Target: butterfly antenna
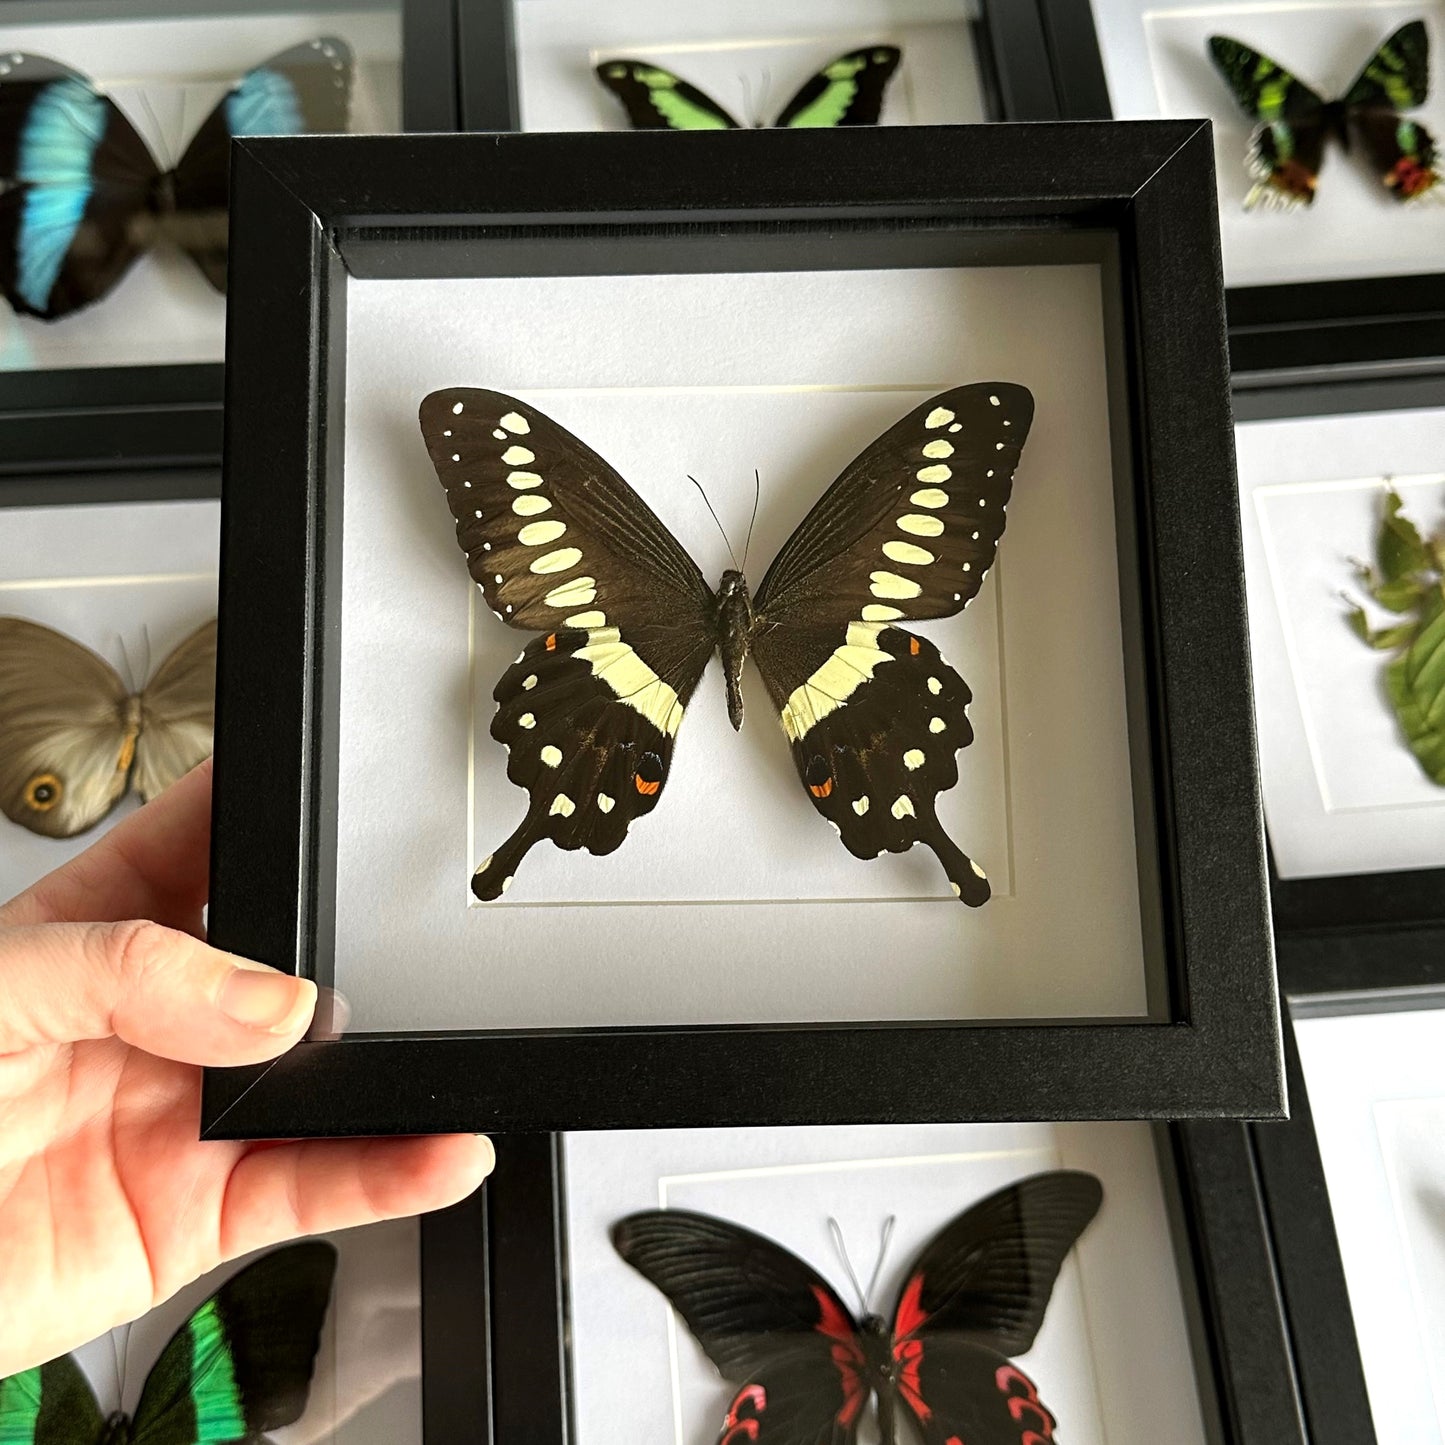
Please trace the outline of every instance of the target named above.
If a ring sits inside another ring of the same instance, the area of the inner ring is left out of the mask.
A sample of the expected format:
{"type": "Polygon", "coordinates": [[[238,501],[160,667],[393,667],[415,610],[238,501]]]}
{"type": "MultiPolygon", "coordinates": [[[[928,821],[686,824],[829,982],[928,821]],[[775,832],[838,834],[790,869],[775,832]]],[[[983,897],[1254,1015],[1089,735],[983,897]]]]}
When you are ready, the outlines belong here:
{"type": "Polygon", "coordinates": [[[894,1229],[896,1217],[890,1214],[883,1224],[878,1255],[874,1270],[869,1282],[864,1309],[867,1314],[867,1301],[872,1298],[880,1277],[888,1248],[894,1229]]]}
{"type": "Polygon", "coordinates": [[[698,490],[715,522],[729,552],[735,570],[741,570],[738,565],[737,559],[726,533],[713,507],[700,483],[696,478],[688,474],[687,478],[698,490]]]}
{"type": "MultiPolygon", "coordinates": [[[[150,120],[158,147],[161,152],[168,171],[175,169],[175,163],[170,154],[169,139],[164,131],[144,89],[140,93],[140,101],[150,120]]],[[[184,105],[184,91],[181,98],[184,105]]]]}
{"type": "Polygon", "coordinates": [[[742,564],[738,570],[745,572],[750,546],[751,538],[759,507],[760,497],[760,474],[755,468],[755,501],[746,538],[742,564]]]}
{"type": "Polygon", "coordinates": [[[117,632],[116,637],[121,659],[121,666],[123,674],[123,680],[128,692],[135,695],[139,690],[136,684],[128,649],[123,636],[117,632]]]}
{"type": "Polygon", "coordinates": [[[755,128],[763,128],[765,124],[766,107],[771,87],[771,73],[769,69],[765,68],[762,73],[762,86],[753,122],[755,128]]]}
{"type": "Polygon", "coordinates": [[[858,1298],[861,1314],[868,1314],[867,1299],[860,1286],[848,1255],[841,1228],[836,1219],[830,1216],[827,1222],[834,1245],[849,1280],[858,1298]]]}

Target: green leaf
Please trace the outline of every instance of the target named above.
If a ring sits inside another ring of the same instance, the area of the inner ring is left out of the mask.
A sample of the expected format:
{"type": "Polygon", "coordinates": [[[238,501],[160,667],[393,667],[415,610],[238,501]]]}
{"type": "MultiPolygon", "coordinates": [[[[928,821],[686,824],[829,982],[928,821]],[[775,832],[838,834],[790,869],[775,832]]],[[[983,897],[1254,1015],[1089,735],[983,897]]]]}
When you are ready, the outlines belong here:
{"type": "Polygon", "coordinates": [[[1422,573],[1427,574],[1433,570],[1433,556],[1414,523],[1401,514],[1403,501],[1392,487],[1386,496],[1385,513],[1377,543],[1377,556],[1383,581],[1380,589],[1410,579],[1418,585],[1422,573]]]}
{"type": "Polygon", "coordinates": [[[1411,747],[1428,776],[1435,782],[1445,787],[1445,603],[1436,591],[1430,616],[1426,617],[1408,648],[1387,666],[1386,686],[1401,726],[1411,747]]]}

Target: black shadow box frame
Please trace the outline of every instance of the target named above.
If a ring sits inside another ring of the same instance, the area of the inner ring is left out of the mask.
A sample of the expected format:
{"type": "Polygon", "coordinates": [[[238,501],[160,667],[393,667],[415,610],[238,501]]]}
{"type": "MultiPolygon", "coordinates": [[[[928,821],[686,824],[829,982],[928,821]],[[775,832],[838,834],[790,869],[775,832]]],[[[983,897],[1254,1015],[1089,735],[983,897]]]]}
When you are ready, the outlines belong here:
{"type": "MultiPolygon", "coordinates": [[[[1445,847],[1442,843],[1442,867],[1309,878],[1281,878],[1270,859],[1270,892],[1281,989],[1289,996],[1355,992],[1365,978],[1377,990],[1445,987],[1445,847]]],[[[1235,411],[1238,422],[1445,407],[1445,365],[1416,376],[1306,382],[1235,392],[1235,411]]]]}
{"type": "MultiPolygon", "coordinates": [[[[1237,389],[1316,379],[1323,375],[1357,377],[1430,369],[1445,356],[1445,273],[1433,273],[1230,288],[1226,298],[1231,362],[1237,389]]],[[[1090,0],[1037,0],[1062,119],[1102,120],[1113,116],[1090,0]]]]}
{"type": "MultiPolygon", "coordinates": [[[[970,23],[990,120],[1034,121],[1062,119],[1049,66],[1041,19],[1032,6],[1011,0],[981,0],[978,14],[970,23]]],[[[514,18],[515,0],[457,0],[461,130],[517,130],[521,128],[514,18]]]]}
{"type": "MultiPolygon", "coordinates": [[[[108,469],[216,468],[221,464],[223,364],[214,362],[0,371],[0,477],[44,472],[82,473],[108,469]]],[[[460,122],[457,0],[396,0],[402,15],[402,125],[407,132],[456,130],[460,122]]],[[[157,14],[213,13],[217,7],[185,1],[155,6],[157,14]]],[[[33,0],[0,0],[0,23],[7,22],[6,9],[33,8],[33,0]]],[[[242,12],[245,0],[233,0],[234,9],[242,12]]]]}
{"type": "Polygon", "coordinates": [[[439,1034],[362,1033],[304,1043],[272,1065],[207,1073],[202,1124],[206,1137],[913,1120],[1280,1115],[1282,1076],[1247,668],[1242,577],[1198,562],[1201,536],[1221,555],[1238,554],[1238,526],[1207,127],[1164,122],[1103,128],[1048,125],[692,136],[694,166],[679,172],[676,147],[607,134],[253,140],[235,146],[235,200],[211,929],[217,944],[330,984],[333,974],[338,729],[341,472],[348,277],[592,274],[909,265],[925,260],[1103,257],[1117,460],[1129,473],[1116,492],[1133,797],[1151,1016],[1123,1021],[562,1028],[439,1034]]]}
{"type": "MultiPolygon", "coordinates": [[[[444,1262],[424,1274],[424,1318],[448,1321],[448,1336],[435,1352],[424,1352],[424,1386],[429,1428],[433,1418],[447,1423],[441,1445],[562,1445],[575,1438],[569,1356],[570,1307],[561,1152],[557,1135],[498,1136],[498,1167],[484,1190],[448,1213],[423,1219],[423,1251],[444,1262]]],[[[1257,1165],[1246,1126],[1219,1121],[1154,1125],[1155,1145],[1183,1291],[1206,1434],[1212,1445],[1363,1445],[1365,1436],[1314,1436],[1306,1430],[1257,1165]]]]}

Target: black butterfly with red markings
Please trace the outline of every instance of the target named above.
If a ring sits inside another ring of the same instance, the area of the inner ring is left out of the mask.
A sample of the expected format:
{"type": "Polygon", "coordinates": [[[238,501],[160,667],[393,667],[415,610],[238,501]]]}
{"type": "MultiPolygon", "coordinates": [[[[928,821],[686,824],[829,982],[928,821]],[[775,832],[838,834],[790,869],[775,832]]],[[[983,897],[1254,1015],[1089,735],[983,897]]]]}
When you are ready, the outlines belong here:
{"type": "Polygon", "coordinates": [[[528,403],[497,392],[460,388],[433,392],[420,405],[420,428],[451,508],[470,572],[500,620],[539,634],[498,682],[492,736],[509,748],[508,777],[531,795],[522,825],[477,869],[471,888],[483,900],[501,896],[528,850],[541,839],[602,855],[619,847],[632,821],[657,805],[684,710],[714,650],[721,651],[731,724],[742,723],[741,671],[750,652],[763,676],[809,797],[855,856],[866,859],[924,844],[938,856],[957,896],[976,907],[990,896],[986,875],[947,835],[935,814],[935,797],[959,780],[955,753],[973,739],[966,711],[972,693],[931,642],[892,624],[955,615],[977,594],[1003,532],[1012,479],[1032,418],[1033,398],[1023,386],[999,382],[951,388],[916,407],[851,461],[786,542],[753,597],[741,572],[727,570],[715,594],[690,556],[624,479],[584,443],[528,403]]]}
{"type": "Polygon", "coordinates": [[[899,1419],[911,1419],[925,1445],[1050,1445],[1057,1425],[1031,1381],[1010,1359],[1032,1348],[1065,1256],[1100,1208],[1103,1190],[1094,1175],[1059,1171],[1033,1176],[1003,1188],[952,1220],[927,1244],[908,1270],[891,1323],[872,1313],[857,1322],[827,1282],[802,1260],[769,1239],[722,1219],[673,1209],[632,1214],[612,1227],[612,1241],[622,1257],[665,1294],[724,1379],[736,1388],[721,1428],[717,1445],[853,1445],[870,1395],[874,1395],[881,1445],[897,1445],[899,1419]]]}

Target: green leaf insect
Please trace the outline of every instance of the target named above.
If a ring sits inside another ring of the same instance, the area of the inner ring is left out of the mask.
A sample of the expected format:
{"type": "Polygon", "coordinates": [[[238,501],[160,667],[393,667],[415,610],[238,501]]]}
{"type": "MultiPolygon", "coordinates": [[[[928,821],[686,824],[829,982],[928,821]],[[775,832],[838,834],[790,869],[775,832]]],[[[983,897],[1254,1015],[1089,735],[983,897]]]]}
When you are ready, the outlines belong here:
{"type": "Polygon", "coordinates": [[[1405,620],[1374,630],[1360,605],[1352,605],[1346,619],[1353,631],[1372,648],[1396,653],[1385,666],[1385,688],[1403,732],[1425,773],[1437,784],[1445,787],[1445,530],[1428,540],[1402,512],[1402,498],[1390,487],[1376,544],[1376,565],[1357,564],[1356,581],[1376,603],[1405,620]]]}

